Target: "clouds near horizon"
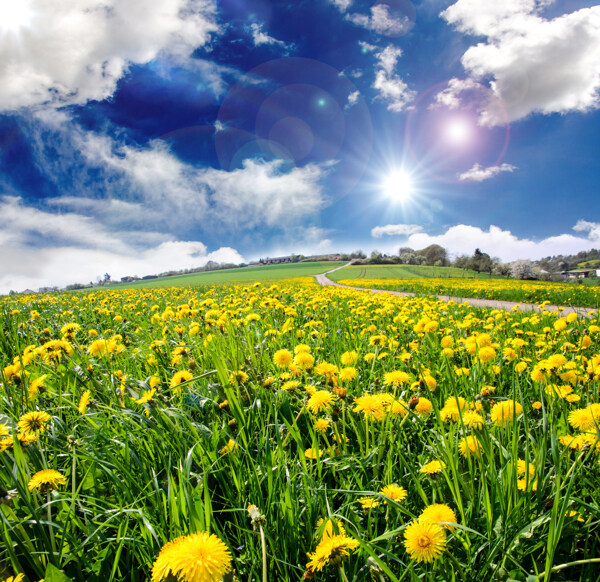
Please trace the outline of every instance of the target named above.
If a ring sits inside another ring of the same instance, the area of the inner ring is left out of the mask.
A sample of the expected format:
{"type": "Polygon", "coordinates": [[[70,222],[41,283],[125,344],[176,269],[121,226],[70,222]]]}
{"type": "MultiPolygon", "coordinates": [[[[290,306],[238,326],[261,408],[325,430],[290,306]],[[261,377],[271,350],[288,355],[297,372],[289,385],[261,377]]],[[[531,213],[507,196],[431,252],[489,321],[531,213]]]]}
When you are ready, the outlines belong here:
{"type": "MultiPolygon", "coordinates": [[[[459,255],[472,255],[476,247],[492,256],[497,256],[504,262],[511,262],[518,259],[538,260],[545,257],[550,256],[575,254],[595,247],[600,239],[600,224],[581,220],[574,226],[573,230],[591,233],[587,239],[569,234],[564,234],[553,236],[537,241],[526,238],[519,238],[512,233],[497,226],[491,225],[488,230],[473,226],[461,224],[450,227],[440,235],[431,235],[425,232],[418,232],[410,233],[410,228],[404,229],[408,232],[403,235],[402,245],[419,250],[433,244],[439,245],[447,249],[450,254],[459,255]]],[[[372,232],[394,235],[392,224],[385,227],[375,227],[372,232]],[[387,229],[391,232],[385,232],[377,229],[387,229]]],[[[403,227],[410,227],[416,225],[397,225],[399,235],[403,227]]],[[[389,248],[394,252],[398,252],[395,246],[389,248]]]]}

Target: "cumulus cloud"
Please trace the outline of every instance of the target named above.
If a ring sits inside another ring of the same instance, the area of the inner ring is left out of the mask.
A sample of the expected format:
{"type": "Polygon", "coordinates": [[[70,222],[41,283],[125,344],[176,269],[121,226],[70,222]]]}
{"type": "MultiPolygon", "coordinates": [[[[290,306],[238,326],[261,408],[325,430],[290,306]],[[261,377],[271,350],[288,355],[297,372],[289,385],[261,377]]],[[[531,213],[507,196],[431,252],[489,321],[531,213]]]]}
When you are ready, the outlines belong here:
{"type": "MultiPolygon", "coordinates": [[[[180,160],[162,140],[154,140],[142,147],[123,143],[108,135],[86,131],[70,121],[64,113],[52,111],[38,115],[36,119],[44,121],[43,126],[35,125],[33,131],[38,166],[48,177],[70,175],[73,181],[72,191],[46,202],[64,210],[82,213],[113,227],[128,225],[133,229],[147,230],[151,228],[175,234],[199,228],[213,231],[218,228],[232,230],[262,226],[277,229],[286,229],[319,212],[327,203],[322,183],[332,164],[308,164],[302,167],[291,167],[281,160],[264,161],[259,159],[247,159],[241,168],[231,171],[191,165],[180,160]],[[94,176],[93,183],[89,183],[89,168],[100,170],[94,176]],[[81,196],[81,190],[93,195],[81,196]]],[[[64,192],[65,183],[59,185],[64,192]]]]}
{"type": "Polygon", "coordinates": [[[471,168],[465,172],[458,175],[458,179],[461,181],[470,181],[481,182],[504,172],[512,172],[517,169],[516,166],[506,163],[485,168],[476,162],[471,168]]]}
{"type": "Polygon", "coordinates": [[[0,44],[0,110],[8,111],[31,106],[48,105],[83,104],[90,100],[102,100],[111,96],[131,63],[146,64],[160,55],[185,59],[197,48],[207,43],[212,35],[218,31],[216,20],[216,3],[212,0],[153,0],[152,4],[138,0],[63,0],[49,3],[45,0],[21,0],[28,8],[20,12],[20,21],[10,30],[4,31],[0,44]]]}
{"type": "Polygon", "coordinates": [[[330,0],[330,3],[334,5],[336,7],[342,12],[346,12],[347,9],[352,5],[353,1],[354,0],[330,0]]]}
{"type": "MultiPolygon", "coordinates": [[[[379,34],[389,36],[399,36],[404,34],[409,31],[413,24],[409,18],[405,16],[401,17],[391,14],[389,5],[382,3],[373,5],[370,9],[370,14],[351,13],[346,15],[346,19],[356,25],[379,34]]],[[[342,11],[348,10],[346,6],[342,11]]]]}
{"type": "Polygon", "coordinates": [[[579,232],[589,232],[589,238],[594,241],[600,241],[600,223],[592,222],[580,219],[572,229],[579,232]]]}
{"type": "Polygon", "coordinates": [[[201,266],[210,261],[240,263],[245,259],[234,249],[225,246],[210,253],[202,242],[173,240],[172,236],[157,232],[137,232],[112,230],[90,217],[73,212],[60,214],[28,205],[19,197],[3,196],[0,200],[0,212],[5,219],[0,228],[0,293],[7,293],[10,289],[19,290],[49,286],[62,286],[76,282],[86,283],[107,271],[116,279],[127,275],[143,275],[201,266]]]}
{"type": "Polygon", "coordinates": [[[253,41],[255,46],[268,45],[272,45],[279,46],[284,48],[288,48],[286,42],[276,39],[263,31],[262,28],[262,24],[252,23],[250,27],[252,34],[253,41]]]}
{"type": "Polygon", "coordinates": [[[414,99],[416,95],[415,91],[409,89],[408,85],[394,72],[398,61],[402,54],[402,50],[392,45],[389,45],[376,54],[377,59],[377,63],[375,75],[375,80],[372,87],[379,92],[378,97],[387,102],[387,109],[394,112],[403,112],[414,99]]]}
{"type": "MultiPolygon", "coordinates": [[[[547,256],[575,254],[581,251],[592,249],[597,241],[590,237],[586,238],[565,234],[550,237],[537,241],[515,236],[511,232],[492,225],[487,231],[477,227],[460,224],[449,228],[446,232],[439,235],[430,235],[423,232],[414,234],[408,237],[407,245],[416,249],[424,248],[432,244],[438,244],[447,249],[450,253],[472,255],[475,249],[479,248],[492,256],[498,256],[504,263],[520,259],[527,259],[536,260],[547,256]]],[[[587,226],[583,229],[579,220],[580,230],[590,230],[587,226]]]]}
{"type": "Polygon", "coordinates": [[[162,272],[203,266],[209,261],[238,264],[244,262],[244,258],[233,248],[223,247],[208,253],[204,244],[196,241],[170,241],[140,252],[114,253],[106,250],[71,247],[50,247],[39,249],[17,246],[0,247],[0,293],[6,294],[11,290],[21,291],[29,288],[35,290],[41,287],[63,287],[72,283],[86,283],[95,281],[108,271],[114,281],[126,276],[157,274],[162,272]]]}
{"type": "Polygon", "coordinates": [[[360,96],[360,92],[358,90],[349,94],[346,106],[344,107],[347,109],[353,106],[357,103],[360,96]]]}
{"type": "Polygon", "coordinates": [[[585,112],[600,106],[600,6],[585,8],[550,19],[543,17],[543,9],[549,2],[537,0],[509,0],[499,3],[470,0],[459,0],[441,13],[442,17],[462,33],[485,37],[488,42],[480,42],[468,49],[462,57],[463,66],[472,79],[489,83],[490,88],[503,104],[504,111],[489,106],[482,115],[482,123],[490,125],[504,124],[506,117],[511,121],[523,118],[533,113],[565,113],[573,111],[585,112]]]}
{"type": "Polygon", "coordinates": [[[409,236],[413,234],[421,232],[423,229],[420,225],[410,224],[389,224],[387,225],[374,227],[371,231],[371,236],[375,238],[381,238],[384,236],[409,236]]]}

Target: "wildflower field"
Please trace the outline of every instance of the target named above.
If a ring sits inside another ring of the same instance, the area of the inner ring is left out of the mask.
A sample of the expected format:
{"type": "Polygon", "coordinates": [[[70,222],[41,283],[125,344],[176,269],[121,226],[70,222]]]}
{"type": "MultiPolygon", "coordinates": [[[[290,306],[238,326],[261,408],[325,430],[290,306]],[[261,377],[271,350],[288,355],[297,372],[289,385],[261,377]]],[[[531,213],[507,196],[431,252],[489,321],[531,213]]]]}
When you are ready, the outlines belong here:
{"type": "Polygon", "coordinates": [[[600,309],[600,286],[580,285],[572,283],[562,283],[535,281],[523,281],[512,279],[495,279],[433,278],[396,279],[382,278],[349,278],[344,276],[345,268],[331,275],[331,279],[348,286],[410,292],[423,296],[438,295],[459,298],[477,298],[536,304],[544,303],[553,305],[587,307],[600,309]]]}
{"type": "Polygon", "coordinates": [[[600,320],[594,310],[587,316],[476,309],[468,305],[319,286],[304,281],[195,288],[141,289],[1,298],[3,333],[0,337],[0,580],[48,581],[315,581],[595,580],[600,567],[600,320]]]}

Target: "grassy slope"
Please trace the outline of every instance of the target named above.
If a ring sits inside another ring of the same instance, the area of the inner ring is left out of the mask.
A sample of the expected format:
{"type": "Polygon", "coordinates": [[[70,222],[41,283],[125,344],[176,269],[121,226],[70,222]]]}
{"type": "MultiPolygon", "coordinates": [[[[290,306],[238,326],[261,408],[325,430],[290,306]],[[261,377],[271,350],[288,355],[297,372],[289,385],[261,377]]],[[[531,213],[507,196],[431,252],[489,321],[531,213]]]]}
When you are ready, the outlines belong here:
{"type": "Polygon", "coordinates": [[[159,278],[111,285],[110,288],[120,289],[135,288],[153,288],[179,286],[194,286],[224,283],[232,283],[254,281],[274,281],[288,278],[309,276],[321,273],[346,264],[342,262],[330,261],[332,262],[313,262],[239,268],[206,272],[159,278]]]}
{"type": "Polygon", "coordinates": [[[329,275],[329,278],[335,281],[346,279],[359,279],[364,278],[369,279],[373,278],[380,279],[406,279],[440,277],[471,278],[489,278],[489,274],[479,274],[474,271],[468,271],[451,267],[412,266],[406,265],[357,265],[341,269],[329,275]]]}

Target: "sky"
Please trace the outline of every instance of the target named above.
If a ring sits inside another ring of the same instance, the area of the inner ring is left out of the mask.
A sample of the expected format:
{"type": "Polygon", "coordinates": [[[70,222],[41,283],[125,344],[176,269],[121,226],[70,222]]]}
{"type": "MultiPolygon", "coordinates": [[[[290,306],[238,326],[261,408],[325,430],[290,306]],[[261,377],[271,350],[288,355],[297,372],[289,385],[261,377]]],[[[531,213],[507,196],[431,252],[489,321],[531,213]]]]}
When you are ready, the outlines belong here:
{"type": "Polygon", "coordinates": [[[0,292],[95,281],[107,273],[114,279],[203,266],[207,261],[239,263],[294,253],[307,255],[361,250],[397,254],[399,247],[420,249],[436,242],[454,256],[481,250],[505,262],[579,252],[600,246],[600,5],[580,0],[419,0],[18,0],[0,0],[0,292]]]}

